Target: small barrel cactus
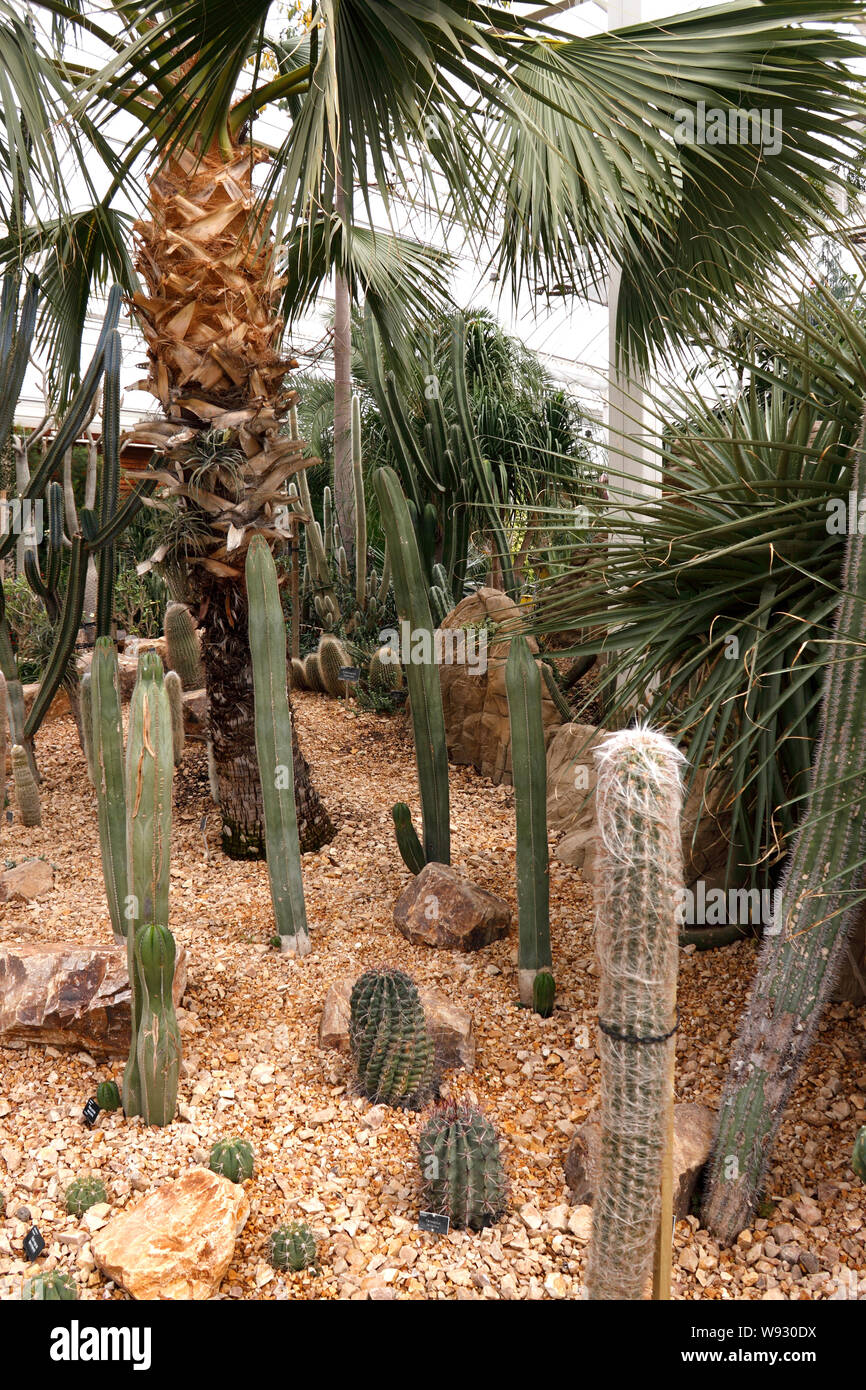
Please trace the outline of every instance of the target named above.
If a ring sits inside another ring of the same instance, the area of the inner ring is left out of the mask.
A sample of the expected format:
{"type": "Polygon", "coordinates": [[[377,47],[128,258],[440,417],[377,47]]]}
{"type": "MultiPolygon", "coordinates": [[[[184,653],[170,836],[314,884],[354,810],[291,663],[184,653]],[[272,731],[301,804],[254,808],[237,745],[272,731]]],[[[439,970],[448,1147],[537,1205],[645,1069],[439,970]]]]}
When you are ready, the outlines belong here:
{"type": "Polygon", "coordinates": [[[496,1129],[488,1118],[476,1107],[463,1103],[450,1102],[436,1107],[422,1130],[419,1142],[419,1159],[423,1184],[425,1209],[448,1216],[453,1227],[478,1230],[497,1221],[506,1209],[506,1184],[496,1129]]]}
{"type": "Polygon", "coordinates": [[[21,1299],[25,1301],[74,1301],[78,1298],[76,1285],[72,1277],[57,1270],[36,1275],[24,1283],[21,1292],[21,1299]]]}
{"type": "Polygon", "coordinates": [[[96,1099],[102,1111],[113,1111],[119,1109],[121,1105],[121,1100],[117,1083],[112,1079],[100,1083],[97,1088],[96,1099]]]}
{"type": "Polygon", "coordinates": [[[312,652],[305,657],[303,663],[304,675],[309,691],[317,693],[324,693],[325,689],[319,664],[318,653],[312,652]]]}
{"type": "Polygon", "coordinates": [[[166,608],[164,626],[167,654],[167,667],[178,673],[184,690],[196,690],[202,688],[205,683],[201,659],[200,641],[192,615],[186,605],[172,602],[166,608]]]}
{"type": "Polygon", "coordinates": [[[852,1156],[851,1165],[854,1172],[862,1181],[866,1183],[866,1126],[863,1126],[859,1131],[855,1140],[852,1156]]]}
{"type": "Polygon", "coordinates": [[[73,1180],[66,1189],[65,1196],[66,1211],[71,1215],[79,1217],[93,1205],[107,1202],[107,1195],[105,1187],[101,1180],[94,1176],[87,1176],[73,1180]]]}
{"type": "Polygon", "coordinates": [[[315,1264],[317,1251],[316,1241],[308,1225],[304,1222],[293,1222],[277,1228],[271,1234],[268,1247],[270,1264],[276,1269],[297,1272],[315,1264]]]}
{"type": "Polygon", "coordinates": [[[367,684],[372,691],[383,694],[393,690],[402,688],[403,681],[402,668],[390,646],[386,645],[375,650],[370,657],[367,674],[367,684]]]}
{"type": "Polygon", "coordinates": [[[330,695],[336,698],[346,696],[346,683],[340,679],[339,670],[351,664],[348,654],[339,639],[331,634],[322,634],[318,650],[318,667],[325,690],[330,695]]]}
{"type": "Polygon", "coordinates": [[[434,1051],[416,986],[408,975],[398,970],[387,968],[365,972],[356,982],[351,993],[349,1039],[359,1082],[366,1096],[375,1103],[382,1102],[396,1107],[417,1108],[429,1099],[434,1089],[434,1051]]]}
{"type": "Polygon", "coordinates": [[[252,1177],[254,1169],[254,1154],[251,1146],[247,1141],[239,1139],[229,1139],[219,1141],[213,1145],[209,1159],[209,1167],[211,1171],[227,1178],[234,1183],[240,1183],[252,1177]]]}

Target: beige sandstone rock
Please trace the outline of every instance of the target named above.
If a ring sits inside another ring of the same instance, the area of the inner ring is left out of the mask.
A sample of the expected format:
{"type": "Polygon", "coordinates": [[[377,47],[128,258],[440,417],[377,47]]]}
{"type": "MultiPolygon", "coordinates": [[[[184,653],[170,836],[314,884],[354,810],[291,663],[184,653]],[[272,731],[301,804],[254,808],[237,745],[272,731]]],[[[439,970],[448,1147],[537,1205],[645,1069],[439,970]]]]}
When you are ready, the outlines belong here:
{"type": "Polygon", "coordinates": [[[96,1263],[106,1278],[113,1280],[136,1300],[206,1300],[215,1294],[230,1265],[237,1236],[249,1216],[250,1204],[242,1185],[234,1183],[204,1168],[194,1168],[183,1176],[152,1191],[133,1207],[116,1216],[92,1238],[91,1246],[96,1263]]]}
{"type": "Polygon", "coordinates": [[[203,742],[207,742],[207,720],[208,708],[206,692],[204,689],[184,692],[182,697],[185,735],[188,740],[203,742]]]}
{"type": "MultiPolygon", "coordinates": [[[[677,1220],[688,1215],[690,1202],[701,1171],[709,1158],[715,1131],[716,1113],[708,1107],[694,1102],[685,1102],[674,1105],[673,1193],[674,1197],[674,1214],[677,1220]]],[[[565,1160],[565,1175],[572,1202],[584,1209],[592,1203],[599,1177],[600,1120],[594,1117],[585,1121],[574,1133],[565,1160]]]]}
{"type": "Polygon", "coordinates": [[[52,865],[45,860],[33,859],[24,861],[3,872],[2,879],[6,897],[10,899],[20,898],[26,901],[36,900],[47,896],[53,888],[54,876],[52,865]]]}
{"type": "MultiPolygon", "coordinates": [[[[421,987],[419,994],[429,1030],[434,1041],[437,1063],[444,1069],[461,1067],[471,1071],[475,1064],[476,1046],[473,1020],[470,1014],[457,1006],[435,989],[421,987]]],[[[350,998],[354,980],[343,979],[331,986],[325,999],[318,1035],[319,1048],[349,1052],[350,998]]]]}
{"type": "MultiPolygon", "coordinates": [[[[469,765],[495,783],[512,783],[510,729],[505,681],[505,667],[509,645],[507,638],[488,642],[486,674],[472,674],[473,663],[439,665],[449,759],[456,764],[469,765]]],[[[483,624],[486,618],[499,626],[518,630],[522,622],[519,608],[501,591],[482,586],[463,600],[447,615],[441,626],[443,631],[457,630],[467,624],[483,624]]],[[[542,717],[546,734],[551,735],[563,723],[546,686],[542,683],[542,717]]],[[[534,638],[529,638],[531,650],[538,651],[534,638]]]]}
{"type": "Polygon", "coordinates": [[[511,925],[511,909],[503,900],[461,878],[448,866],[430,862],[426,864],[399,896],[394,908],[394,922],[401,934],[413,943],[473,952],[506,935],[511,925]]]}
{"type": "MultiPolygon", "coordinates": [[[[82,943],[40,944],[0,944],[0,1038],[16,1038],[47,1045],[80,1047],[96,1055],[127,1056],[130,1043],[130,997],[125,946],[82,943]]],[[[174,984],[175,1004],[181,999],[186,983],[186,952],[179,947],[174,984]]]]}

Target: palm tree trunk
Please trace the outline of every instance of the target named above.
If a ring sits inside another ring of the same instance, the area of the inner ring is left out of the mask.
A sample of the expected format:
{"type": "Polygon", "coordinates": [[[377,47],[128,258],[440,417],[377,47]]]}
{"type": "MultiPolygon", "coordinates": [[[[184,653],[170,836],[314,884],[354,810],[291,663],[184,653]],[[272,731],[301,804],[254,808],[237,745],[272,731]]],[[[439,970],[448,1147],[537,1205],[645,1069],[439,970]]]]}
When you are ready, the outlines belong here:
{"type": "MultiPolygon", "coordinates": [[[[241,591],[233,584],[214,584],[210,589],[201,626],[203,658],[209,695],[209,732],[212,745],[222,819],[222,849],[230,858],[257,859],[265,856],[263,805],[255,745],[253,677],[249,646],[246,603],[241,591]]],[[[335,828],[313,785],[308,764],[300,751],[293,723],[293,768],[300,847],[302,852],[316,850],[333,838],[335,828]]]]}
{"type": "MultiPolygon", "coordinates": [[[[335,277],[335,304],[333,348],[334,356],[334,504],[341,537],[350,565],[354,562],[355,538],[355,505],[351,447],[351,302],[349,283],[345,275],[337,271],[335,277]]],[[[343,217],[346,209],[346,196],[339,178],[336,196],[336,211],[343,217]]]]}

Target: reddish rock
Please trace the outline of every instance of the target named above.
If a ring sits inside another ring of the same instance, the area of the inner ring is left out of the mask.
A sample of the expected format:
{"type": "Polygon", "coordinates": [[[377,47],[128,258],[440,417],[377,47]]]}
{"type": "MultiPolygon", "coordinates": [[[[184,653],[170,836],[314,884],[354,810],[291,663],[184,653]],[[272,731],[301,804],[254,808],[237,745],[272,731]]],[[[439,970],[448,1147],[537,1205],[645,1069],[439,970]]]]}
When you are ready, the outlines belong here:
{"type": "MultiPolygon", "coordinates": [[[[0,944],[0,1041],[9,1037],[59,1047],[83,1048],[98,1056],[127,1056],[130,1043],[130,997],[125,946],[67,942],[59,944],[0,944]]],[[[174,985],[175,1004],[179,1003],[186,985],[186,952],[181,946],[178,953],[174,985]]]]}
{"type": "Polygon", "coordinates": [[[44,898],[53,890],[54,874],[51,864],[42,859],[31,859],[23,861],[4,871],[2,875],[3,896],[12,899],[18,898],[28,901],[44,898]]]}
{"type": "Polygon", "coordinates": [[[394,921],[401,933],[413,943],[473,952],[506,935],[511,927],[511,909],[504,901],[462,879],[448,866],[429,862],[401,893],[394,907],[394,921]]]}

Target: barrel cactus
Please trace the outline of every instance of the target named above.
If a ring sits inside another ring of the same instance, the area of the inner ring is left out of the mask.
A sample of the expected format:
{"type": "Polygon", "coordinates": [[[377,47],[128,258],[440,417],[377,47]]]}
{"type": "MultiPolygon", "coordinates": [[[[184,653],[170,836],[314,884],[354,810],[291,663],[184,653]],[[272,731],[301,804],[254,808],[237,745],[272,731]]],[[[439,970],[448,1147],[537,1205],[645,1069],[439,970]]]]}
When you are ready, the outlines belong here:
{"type": "Polygon", "coordinates": [[[25,748],[20,745],[13,745],[11,752],[12,772],[17,804],[22,825],[26,827],[34,827],[41,826],[41,806],[38,786],[25,748]]]}
{"type": "Polygon", "coordinates": [[[423,1184],[424,1209],[448,1216],[452,1227],[478,1230],[497,1221],[506,1210],[507,1188],[496,1129],[489,1119],[475,1106],[451,1101],[434,1108],[421,1133],[418,1152],[423,1184]]]}
{"type": "Polygon", "coordinates": [[[402,688],[403,682],[402,668],[391,648],[386,644],[374,651],[369,660],[367,675],[367,684],[372,691],[384,694],[390,691],[402,688]]]}
{"type": "Polygon", "coordinates": [[[167,927],[157,923],[143,925],[136,934],[134,951],[137,977],[141,993],[141,1008],[136,1047],[141,1093],[141,1114],[147,1124],[161,1126],[171,1123],[175,1117],[181,1058],[181,1041],[173,1000],[173,986],[176,951],[173,936],[167,927]]]}
{"type": "Polygon", "coordinates": [[[346,695],[346,685],[339,675],[340,669],[351,664],[348,654],[343,645],[335,635],[325,633],[321,636],[318,651],[318,667],[322,682],[327,693],[337,699],[346,695]]]}
{"type": "Polygon", "coordinates": [[[21,1299],[25,1301],[74,1301],[78,1298],[76,1285],[72,1277],[56,1269],[35,1276],[24,1283],[21,1292],[21,1299]]]}
{"type": "Polygon", "coordinates": [[[276,1269],[297,1272],[315,1264],[317,1252],[315,1237],[306,1222],[293,1222],[275,1229],[270,1236],[268,1246],[270,1264],[276,1269]]]}
{"type": "Polygon", "coordinates": [[[201,657],[200,639],[190,611],[185,604],[171,603],[166,608],[164,624],[168,668],[178,674],[184,690],[197,690],[204,687],[205,681],[201,657]]]}
{"type": "Polygon", "coordinates": [[[290,682],[290,686],[293,691],[305,691],[309,689],[305,672],[304,663],[298,658],[292,658],[289,669],[290,682]]]}
{"type": "Polygon", "coordinates": [[[65,1203],[67,1212],[71,1215],[79,1217],[93,1205],[107,1202],[107,1195],[105,1187],[101,1180],[94,1176],[86,1176],[73,1180],[67,1187],[65,1193],[65,1203]]]}
{"type": "Polygon", "coordinates": [[[367,970],[356,982],[351,993],[349,1039],[359,1082],[364,1093],[372,1102],[413,1109],[418,1108],[428,1100],[434,1089],[434,1051],[416,986],[408,975],[396,969],[367,970]]]}
{"type": "Polygon", "coordinates": [[[209,1165],[210,1171],[225,1177],[235,1183],[240,1183],[252,1177],[254,1169],[254,1155],[251,1145],[245,1140],[233,1138],[216,1142],[210,1152],[209,1165]]]}
{"type": "Polygon", "coordinates": [[[854,1172],[862,1181],[866,1183],[866,1126],[862,1126],[855,1140],[852,1156],[851,1165],[854,1172]]]}
{"type": "Polygon", "coordinates": [[[324,693],[325,689],[319,664],[319,659],[317,653],[311,652],[303,660],[304,676],[308,689],[315,693],[324,693]]]}
{"type": "Polygon", "coordinates": [[[117,1083],[113,1080],[106,1080],[97,1086],[96,1098],[101,1110],[109,1112],[119,1109],[121,1105],[121,1100],[117,1083]]]}

